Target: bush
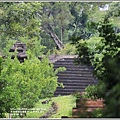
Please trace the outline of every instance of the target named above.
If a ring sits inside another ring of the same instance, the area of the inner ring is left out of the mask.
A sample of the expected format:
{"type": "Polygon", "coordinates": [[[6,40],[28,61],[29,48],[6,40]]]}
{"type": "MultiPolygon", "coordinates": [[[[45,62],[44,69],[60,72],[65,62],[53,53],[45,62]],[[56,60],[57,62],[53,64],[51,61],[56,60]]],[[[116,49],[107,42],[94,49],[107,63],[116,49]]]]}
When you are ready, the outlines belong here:
{"type": "Polygon", "coordinates": [[[54,49],[53,54],[58,55],[75,55],[76,51],[76,50],[75,46],[69,43],[68,43],[66,44],[65,44],[63,49],[58,51],[57,49],[54,49]]]}

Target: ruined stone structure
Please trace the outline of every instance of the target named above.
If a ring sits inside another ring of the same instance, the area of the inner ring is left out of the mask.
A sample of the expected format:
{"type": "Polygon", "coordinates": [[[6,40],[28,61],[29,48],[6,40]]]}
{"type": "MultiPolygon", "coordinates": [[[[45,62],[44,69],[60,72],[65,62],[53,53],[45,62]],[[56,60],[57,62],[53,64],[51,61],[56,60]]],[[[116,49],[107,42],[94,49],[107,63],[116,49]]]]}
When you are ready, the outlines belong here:
{"type": "Polygon", "coordinates": [[[50,60],[54,65],[54,69],[56,69],[60,67],[64,67],[67,69],[64,71],[58,72],[57,77],[58,75],[58,81],[59,83],[63,83],[64,87],[58,86],[54,94],[55,96],[62,95],[68,95],[73,94],[77,92],[84,92],[85,88],[89,85],[96,85],[98,82],[97,78],[93,75],[93,70],[94,70],[92,66],[88,66],[84,64],[80,63],[82,64],[76,65],[74,61],[77,56],[73,55],[66,55],[64,56],[51,57],[50,55],[50,60]]]}
{"type": "Polygon", "coordinates": [[[98,99],[94,100],[90,99],[76,99],[76,108],[75,106],[72,110],[72,118],[93,118],[94,116],[92,112],[95,110],[102,109],[103,110],[105,106],[104,101],[103,99],[98,99]]]}
{"type": "MultiPolygon", "coordinates": [[[[17,56],[16,56],[20,62],[24,62],[24,59],[27,59],[27,54],[26,53],[27,47],[26,49],[26,44],[23,43],[19,41],[17,42],[10,48],[9,52],[17,52],[17,56]]],[[[14,53],[11,57],[13,60],[15,58],[15,54],[14,53]]]]}

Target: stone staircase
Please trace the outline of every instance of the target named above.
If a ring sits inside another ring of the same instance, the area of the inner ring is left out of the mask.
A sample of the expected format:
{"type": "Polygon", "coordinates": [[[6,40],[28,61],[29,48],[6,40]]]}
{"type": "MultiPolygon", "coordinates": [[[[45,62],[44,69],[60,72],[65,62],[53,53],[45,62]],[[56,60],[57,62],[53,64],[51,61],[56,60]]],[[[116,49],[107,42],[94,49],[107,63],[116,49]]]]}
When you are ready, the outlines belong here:
{"type": "Polygon", "coordinates": [[[59,57],[56,61],[54,58],[54,69],[56,69],[60,67],[64,67],[67,69],[64,71],[60,72],[57,74],[58,78],[58,82],[63,83],[64,87],[65,88],[59,87],[61,86],[57,87],[57,89],[54,94],[55,96],[60,95],[69,95],[76,92],[83,92],[88,85],[98,84],[97,83],[97,79],[94,77],[92,71],[93,73],[93,67],[85,65],[76,65],[74,62],[74,60],[75,56],[64,56],[60,57],[59,55],[59,57]]]}

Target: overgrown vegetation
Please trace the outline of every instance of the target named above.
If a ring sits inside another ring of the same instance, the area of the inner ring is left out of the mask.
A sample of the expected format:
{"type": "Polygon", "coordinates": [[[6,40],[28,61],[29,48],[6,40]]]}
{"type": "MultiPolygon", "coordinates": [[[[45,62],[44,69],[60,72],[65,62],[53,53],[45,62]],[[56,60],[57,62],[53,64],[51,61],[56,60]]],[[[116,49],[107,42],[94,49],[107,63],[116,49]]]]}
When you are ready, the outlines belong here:
{"type": "Polygon", "coordinates": [[[49,62],[45,57],[42,61],[38,61],[40,60],[34,56],[34,57],[29,58],[22,63],[21,63],[16,59],[12,60],[11,58],[4,59],[4,61],[1,57],[1,72],[0,76],[1,86],[0,92],[1,91],[0,103],[2,104],[1,107],[1,113],[10,112],[10,108],[29,108],[34,107],[34,104],[41,98],[48,97],[52,96],[58,84],[57,81],[57,75],[56,77],[57,72],[54,72],[53,65],[49,63],[49,62]]]}
{"type": "Polygon", "coordinates": [[[65,44],[63,49],[61,50],[54,49],[53,54],[56,55],[75,55],[76,51],[75,45],[70,45],[72,44],[69,43],[65,44]]]}
{"type": "MultiPolygon", "coordinates": [[[[78,2],[42,2],[1,2],[0,5],[0,54],[5,55],[5,60],[0,55],[0,117],[5,117],[5,112],[10,112],[10,108],[25,107],[32,108],[39,99],[52,96],[58,84],[56,74],[60,69],[54,72],[53,65],[49,63],[48,59],[46,57],[41,61],[38,60],[37,56],[45,56],[48,51],[52,54],[67,54],[71,55],[73,54],[77,54],[83,63],[92,65],[94,68],[94,75],[98,78],[99,82],[97,86],[93,86],[86,88],[88,94],[85,96],[92,98],[101,98],[105,99],[105,103],[107,108],[104,113],[100,113],[100,116],[107,117],[120,117],[120,108],[118,107],[120,104],[120,79],[120,63],[119,65],[120,57],[120,24],[119,20],[120,12],[120,2],[78,2]],[[28,59],[23,63],[19,63],[18,59],[11,60],[12,53],[9,53],[9,48],[17,41],[23,42],[27,45],[27,49],[28,59]],[[109,5],[109,9],[105,10],[105,5],[109,5]],[[71,39],[73,40],[73,45],[69,44],[71,39]],[[58,43],[56,46],[55,42],[58,43]],[[59,50],[61,48],[65,49],[59,50]]],[[[65,113],[58,113],[54,116],[51,117],[61,117],[65,113]]],[[[63,109],[60,111],[65,112],[63,109]]],[[[63,108],[67,111],[67,109],[63,108]]],[[[65,114],[67,115],[70,113],[65,114]]]]}
{"type": "Polygon", "coordinates": [[[89,41],[91,40],[81,42],[77,42],[77,49],[79,56],[83,63],[92,65],[94,68],[94,75],[98,78],[99,82],[98,82],[97,86],[91,86],[88,88],[86,88],[86,90],[88,97],[93,98],[103,98],[105,101],[106,108],[104,109],[102,113],[102,117],[120,117],[120,110],[118,107],[120,99],[119,89],[120,84],[119,80],[120,76],[119,77],[120,69],[120,63],[119,65],[120,57],[120,50],[119,52],[120,46],[120,35],[116,33],[114,25],[110,22],[107,15],[106,15],[103,22],[99,23],[98,26],[99,36],[97,41],[93,42],[95,40],[89,41]]]}

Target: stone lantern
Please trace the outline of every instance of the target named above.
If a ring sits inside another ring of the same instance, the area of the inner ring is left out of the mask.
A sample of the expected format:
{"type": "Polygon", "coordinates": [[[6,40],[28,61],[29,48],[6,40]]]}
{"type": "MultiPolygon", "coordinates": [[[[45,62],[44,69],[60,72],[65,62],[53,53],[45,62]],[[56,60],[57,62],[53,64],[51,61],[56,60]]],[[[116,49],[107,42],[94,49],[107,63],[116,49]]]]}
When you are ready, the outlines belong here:
{"type": "MultiPolygon", "coordinates": [[[[24,59],[27,59],[26,49],[27,51],[26,47],[26,44],[23,43],[19,41],[17,42],[10,48],[9,52],[17,52],[17,57],[20,62],[24,62],[24,59]]],[[[11,59],[14,59],[15,57],[15,55],[13,55],[12,54],[11,59]]]]}

